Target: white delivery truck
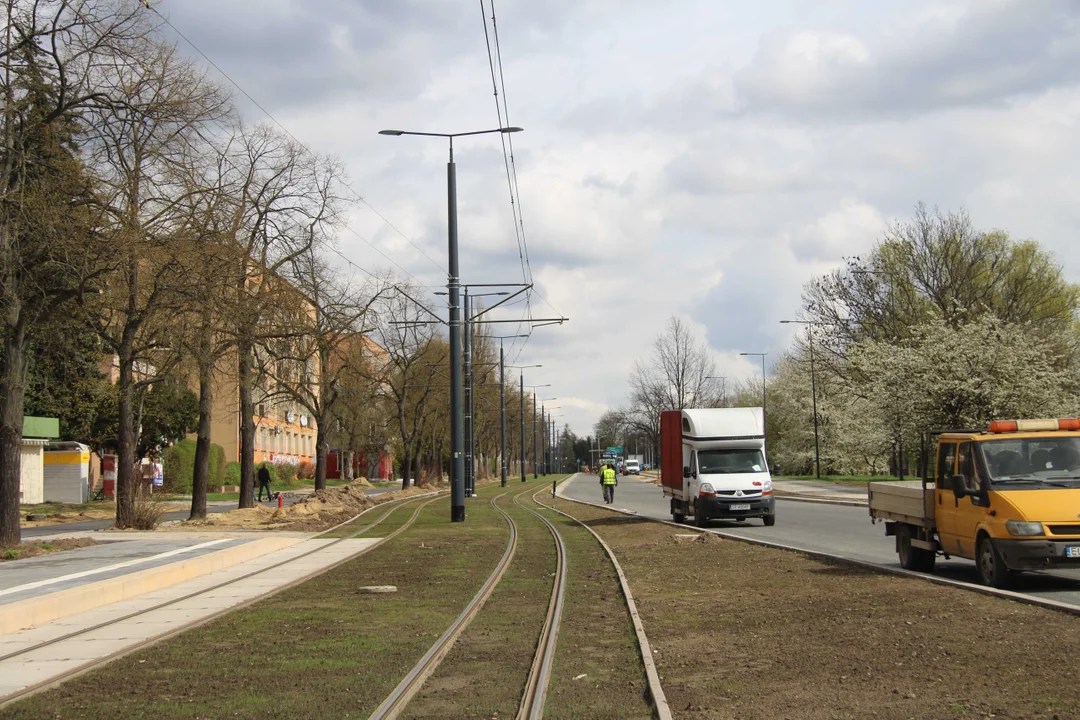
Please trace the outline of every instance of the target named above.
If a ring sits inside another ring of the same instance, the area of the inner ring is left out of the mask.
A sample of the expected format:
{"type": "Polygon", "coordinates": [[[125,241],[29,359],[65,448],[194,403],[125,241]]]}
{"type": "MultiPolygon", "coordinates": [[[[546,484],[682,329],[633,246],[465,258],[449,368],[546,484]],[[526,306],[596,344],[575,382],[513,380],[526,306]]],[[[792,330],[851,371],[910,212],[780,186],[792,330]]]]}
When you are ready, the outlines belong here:
{"type": "Polygon", "coordinates": [[[664,495],[670,498],[672,516],[677,523],[692,515],[695,525],[702,527],[711,519],[732,519],[761,518],[767,527],[775,524],[775,505],[772,482],[765,456],[764,417],[763,408],[714,408],[663,412],[661,416],[661,479],[664,495]]]}

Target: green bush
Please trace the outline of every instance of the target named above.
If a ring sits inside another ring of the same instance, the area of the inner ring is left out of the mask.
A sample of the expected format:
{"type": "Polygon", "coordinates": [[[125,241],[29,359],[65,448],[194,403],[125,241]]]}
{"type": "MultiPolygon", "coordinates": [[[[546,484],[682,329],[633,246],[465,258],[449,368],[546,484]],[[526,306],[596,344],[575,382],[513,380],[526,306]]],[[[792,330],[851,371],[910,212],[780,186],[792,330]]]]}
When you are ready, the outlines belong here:
{"type": "MultiPolygon", "coordinates": [[[[189,439],[185,439],[165,449],[163,456],[164,487],[171,492],[186,494],[192,492],[196,441],[189,439]]],[[[210,447],[208,482],[208,491],[214,491],[222,485],[225,468],[223,447],[212,443],[210,447]]]]}
{"type": "Polygon", "coordinates": [[[223,485],[236,486],[240,486],[241,467],[239,462],[234,461],[224,465],[223,478],[223,485]]]}
{"type": "MultiPolygon", "coordinates": [[[[281,482],[290,487],[294,485],[298,476],[299,466],[294,463],[281,463],[276,466],[276,480],[281,482]]],[[[272,467],[272,477],[273,479],[273,465],[272,467]]]]}

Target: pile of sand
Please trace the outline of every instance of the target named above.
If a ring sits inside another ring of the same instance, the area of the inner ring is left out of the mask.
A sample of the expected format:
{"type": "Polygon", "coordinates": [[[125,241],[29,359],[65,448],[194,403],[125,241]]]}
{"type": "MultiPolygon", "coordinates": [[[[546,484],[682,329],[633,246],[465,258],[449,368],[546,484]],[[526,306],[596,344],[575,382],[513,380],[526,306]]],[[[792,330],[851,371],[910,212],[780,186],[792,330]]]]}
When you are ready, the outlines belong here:
{"type": "Polygon", "coordinates": [[[435,488],[425,487],[384,493],[374,496],[367,496],[363,491],[364,484],[355,483],[318,491],[294,504],[281,508],[258,505],[254,507],[209,515],[206,520],[187,521],[180,523],[177,529],[191,528],[238,529],[281,530],[312,532],[324,530],[346,521],[374,505],[405,497],[431,492],[435,488]]]}

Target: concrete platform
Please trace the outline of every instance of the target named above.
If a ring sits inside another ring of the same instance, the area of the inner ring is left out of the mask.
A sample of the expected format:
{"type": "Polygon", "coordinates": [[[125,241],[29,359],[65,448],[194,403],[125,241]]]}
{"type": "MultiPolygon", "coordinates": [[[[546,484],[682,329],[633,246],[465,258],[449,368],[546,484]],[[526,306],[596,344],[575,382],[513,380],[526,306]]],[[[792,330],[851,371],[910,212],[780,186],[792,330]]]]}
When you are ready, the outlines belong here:
{"type": "Polygon", "coordinates": [[[0,576],[0,636],[41,625],[64,617],[132,598],[196,578],[299,543],[302,538],[277,536],[249,537],[222,536],[215,538],[134,538],[127,536],[116,541],[60,553],[6,563],[0,576]]]}
{"type": "Polygon", "coordinates": [[[0,661],[0,706],[26,691],[64,679],[97,662],[128,651],[149,641],[166,637],[244,603],[249,602],[358,554],[379,540],[375,539],[348,539],[332,545],[332,540],[308,539],[260,557],[165,588],[0,637],[0,657],[27,650],[16,656],[0,661]],[[156,610],[145,611],[152,607],[273,565],[289,558],[299,558],[282,566],[156,610]],[[141,613],[134,617],[32,650],[37,644],[88,629],[133,613],[141,613]],[[326,549],[304,557],[297,557],[320,547],[326,549]]]}

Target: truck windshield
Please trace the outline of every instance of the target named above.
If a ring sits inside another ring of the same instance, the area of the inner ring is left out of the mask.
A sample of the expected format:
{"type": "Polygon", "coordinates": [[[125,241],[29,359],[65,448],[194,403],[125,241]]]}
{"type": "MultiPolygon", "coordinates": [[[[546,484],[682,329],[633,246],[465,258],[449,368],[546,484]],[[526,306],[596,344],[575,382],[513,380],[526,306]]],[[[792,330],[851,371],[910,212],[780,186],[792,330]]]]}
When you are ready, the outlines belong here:
{"type": "Polygon", "coordinates": [[[703,474],[726,474],[767,472],[761,451],[757,449],[717,449],[698,451],[699,472],[703,474]]]}
{"type": "Polygon", "coordinates": [[[1074,487],[1080,486],[1080,437],[1069,436],[1065,437],[1011,438],[978,442],[983,462],[993,485],[1042,485],[1074,487]]]}

